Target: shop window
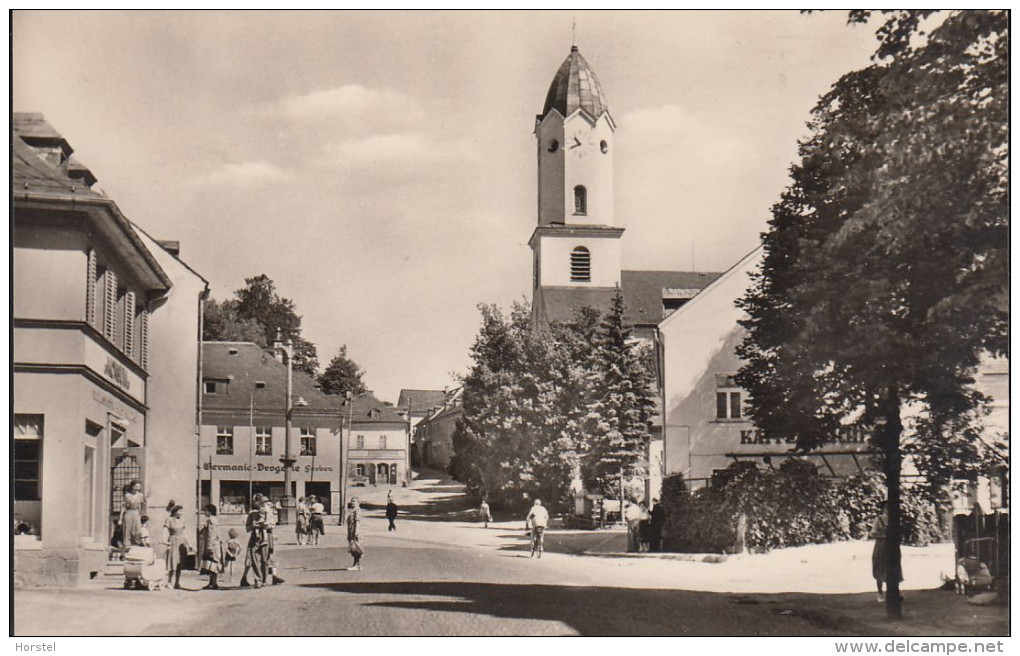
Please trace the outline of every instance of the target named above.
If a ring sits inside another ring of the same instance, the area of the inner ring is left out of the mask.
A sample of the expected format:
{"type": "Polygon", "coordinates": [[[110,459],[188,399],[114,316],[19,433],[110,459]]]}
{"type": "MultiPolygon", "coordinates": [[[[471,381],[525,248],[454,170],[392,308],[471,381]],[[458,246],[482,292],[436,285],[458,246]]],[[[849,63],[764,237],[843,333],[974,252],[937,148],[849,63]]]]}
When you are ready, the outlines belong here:
{"type": "Polygon", "coordinates": [[[586,247],[578,246],[571,252],[570,269],[570,277],[571,281],[586,282],[591,282],[591,256],[589,251],[586,247]]]}
{"type": "Polygon", "coordinates": [[[233,427],[229,426],[217,426],[216,455],[233,455],[233,427]]]}
{"type": "Polygon", "coordinates": [[[15,415],[14,448],[14,501],[41,501],[41,489],[40,485],[42,457],[43,415],[15,415]]]}
{"type": "Polygon", "coordinates": [[[379,463],[377,466],[377,482],[384,483],[388,481],[389,477],[389,466],[384,463],[379,463]]]}
{"type": "Polygon", "coordinates": [[[233,481],[226,480],[218,482],[219,488],[219,512],[222,514],[245,514],[250,504],[250,498],[251,484],[247,481],[233,481]]]}
{"type": "Polygon", "coordinates": [[[257,427],[255,435],[255,455],[272,455],[272,442],[271,427],[257,427]]]}
{"type": "Polygon", "coordinates": [[[316,456],[316,437],[314,429],[301,427],[300,430],[300,456],[316,456]]]}
{"type": "Polygon", "coordinates": [[[358,435],[356,439],[356,449],[365,449],[365,435],[358,435]]]}

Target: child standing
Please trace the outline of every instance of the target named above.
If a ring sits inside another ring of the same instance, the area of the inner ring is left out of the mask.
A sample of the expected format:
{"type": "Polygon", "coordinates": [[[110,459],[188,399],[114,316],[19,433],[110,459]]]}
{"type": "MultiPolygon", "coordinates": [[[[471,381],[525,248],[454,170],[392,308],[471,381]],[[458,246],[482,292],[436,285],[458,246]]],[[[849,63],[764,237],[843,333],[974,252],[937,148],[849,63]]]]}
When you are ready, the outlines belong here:
{"type": "Polygon", "coordinates": [[[203,589],[219,590],[217,578],[222,569],[223,555],[223,547],[217,528],[217,509],[215,505],[209,504],[204,509],[205,522],[200,532],[200,540],[202,556],[201,572],[209,575],[209,582],[203,589]]]}
{"type": "Polygon", "coordinates": [[[243,547],[239,540],[239,531],[235,528],[230,528],[228,534],[229,538],[224,551],[224,570],[228,572],[228,576],[227,580],[232,580],[232,573],[233,565],[242,551],[243,547]],[[229,570],[226,569],[229,565],[229,570]]]}
{"type": "Polygon", "coordinates": [[[149,527],[149,517],[146,515],[142,515],[140,519],[141,526],[140,527],[140,535],[141,545],[147,547],[151,547],[151,537],[149,527]]]}

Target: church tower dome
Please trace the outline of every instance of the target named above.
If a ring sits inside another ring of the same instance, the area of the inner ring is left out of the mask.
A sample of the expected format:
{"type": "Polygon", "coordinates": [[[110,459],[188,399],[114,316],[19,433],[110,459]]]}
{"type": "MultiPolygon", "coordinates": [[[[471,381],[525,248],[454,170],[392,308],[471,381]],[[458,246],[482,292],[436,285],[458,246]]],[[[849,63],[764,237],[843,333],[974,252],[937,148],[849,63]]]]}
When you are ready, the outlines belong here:
{"type": "Polygon", "coordinates": [[[596,119],[605,111],[608,111],[608,105],[599,80],[585,59],[579,52],[577,46],[573,44],[570,54],[564,61],[558,70],[549,88],[542,113],[543,117],[554,107],[564,118],[580,108],[596,119]]]}

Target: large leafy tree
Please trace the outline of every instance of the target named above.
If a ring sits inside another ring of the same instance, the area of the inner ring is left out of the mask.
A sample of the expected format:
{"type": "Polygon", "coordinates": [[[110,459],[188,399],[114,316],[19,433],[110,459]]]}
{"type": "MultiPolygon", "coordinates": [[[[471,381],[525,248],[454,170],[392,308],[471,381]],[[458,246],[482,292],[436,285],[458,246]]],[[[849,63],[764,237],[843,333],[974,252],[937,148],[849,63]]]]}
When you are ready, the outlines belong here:
{"type": "Polygon", "coordinates": [[[586,486],[593,490],[600,483],[608,492],[619,489],[625,474],[647,475],[647,453],[651,435],[651,419],[654,412],[654,376],[648,358],[639,340],[633,338],[631,326],[626,321],[623,295],[617,291],[607,312],[591,336],[591,354],[583,374],[587,383],[587,413],[585,425],[587,437],[582,456],[582,473],[586,486]]]}
{"type": "Polygon", "coordinates": [[[368,390],[362,379],[364,372],[355,362],[348,357],[346,345],[342,345],[338,353],[318,377],[318,381],[323,392],[335,395],[346,395],[349,391],[354,395],[360,395],[368,390]]]}
{"type": "MultiPolygon", "coordinates": [[[[741,304],[750,317],[742,324],[750,331],[738,351],[746,363],[737,379],[750,393],[750,413],[765,435],[795,438],[799,449],[809,450],[853,422],[870,429],[885,470],[889,508],[887,614],[900,617],[900,469],[905,448],[914,452],[930,481],[941,483],[973,456],[982,398],[972,387],[974,371],[984,354],[1007,354],[1008,218],[1008,16],[1002,11],[954,11],[926,35],[920,29],[931,12],[886,11],[874,65],[843,76],[814,108],[810,137],[800,145],[801,161],[791,171],[792,183],[773,208],[769,231],[763,235],[765,254],[762,271],[741,304]],[[914,413],[923,418],[905,438],[905,425],[914,413]]],[[[866,22],[871,12],[851,12],[851,22],[866,22]]]]}
{"type": "Polygon", "coordinates": [[[283,343],[292,340],[294,352],[294,368],[305,372],[314,377],[318,368],[317,350],[315,345],[301,336],[301,317],[296,313],[294,301],[278,295],[273,281],[264,274],[246,278],[244,287],[235,291],[233,299],[217,303],[211,300],[207,302],[203,332],[204,339],[215,341],[253,341],[263,346],[269,346],[279,337],[283,343]]]}

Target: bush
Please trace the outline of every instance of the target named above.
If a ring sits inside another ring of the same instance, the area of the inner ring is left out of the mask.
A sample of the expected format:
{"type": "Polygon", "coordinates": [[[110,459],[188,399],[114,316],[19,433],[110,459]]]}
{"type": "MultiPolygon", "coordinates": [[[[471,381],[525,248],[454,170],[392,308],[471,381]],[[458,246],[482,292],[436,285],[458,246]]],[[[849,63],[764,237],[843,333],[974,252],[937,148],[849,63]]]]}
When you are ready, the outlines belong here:
{"type": "MultiPolygon", "coordinates": [[[[681,475],[668,476],[663,482],[661,500],[666,510],[665,545],[668,550],[691,552],[724,552],[732,550],[739,540],[737,528],[739,518],[743,516],[743,544],[757,551],[850,539],[867,539],[885,491],[883,475],[875,472],[863,472],[838,481],[822,478],[812,463],[790,458],[776,471],[764,471],[736,464],[713,480],[716,484],[690,493],[681,475]]],[[[935,506],[909,487],[902,492],[903,544],[921,546],[944,538],[935,506]]]]}

